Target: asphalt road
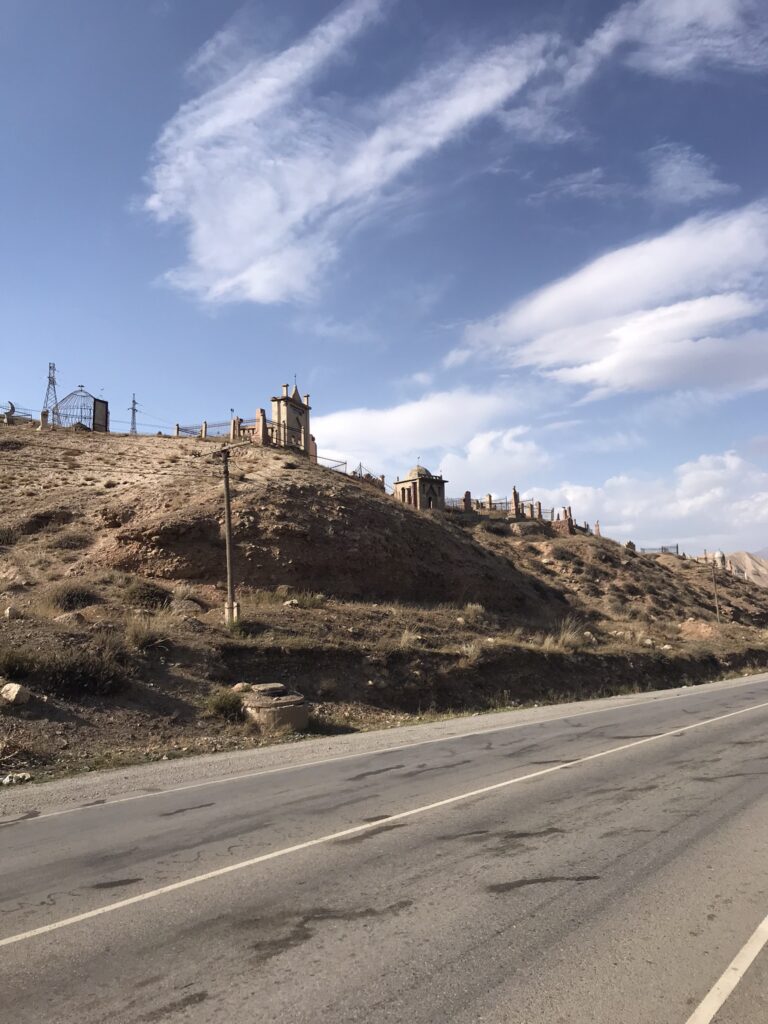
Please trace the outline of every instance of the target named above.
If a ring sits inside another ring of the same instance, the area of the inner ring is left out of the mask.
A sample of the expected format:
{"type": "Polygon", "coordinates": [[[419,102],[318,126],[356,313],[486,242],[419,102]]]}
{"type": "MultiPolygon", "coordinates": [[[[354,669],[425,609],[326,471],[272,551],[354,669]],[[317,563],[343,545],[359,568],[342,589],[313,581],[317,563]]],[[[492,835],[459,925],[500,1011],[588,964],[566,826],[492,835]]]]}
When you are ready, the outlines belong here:
{"type": "Polygon", "coordinates": [[[113,775],[3,798],[0,826],[0,1021],[4,1024],[247,1022],[488,1022],[510,1024],[763,1024],[768,1020],[768,950],[761,926],[768,908],[768,675],[711,686],[511,715],[466,719],[396,737],[388,750],[381,735],[349,744],[324,742],[323,753],[297,744],[280,764],[255,751],[233,778],[188,761],[183,783],[176,775],[125,775],[122,790],[113,775]]]}

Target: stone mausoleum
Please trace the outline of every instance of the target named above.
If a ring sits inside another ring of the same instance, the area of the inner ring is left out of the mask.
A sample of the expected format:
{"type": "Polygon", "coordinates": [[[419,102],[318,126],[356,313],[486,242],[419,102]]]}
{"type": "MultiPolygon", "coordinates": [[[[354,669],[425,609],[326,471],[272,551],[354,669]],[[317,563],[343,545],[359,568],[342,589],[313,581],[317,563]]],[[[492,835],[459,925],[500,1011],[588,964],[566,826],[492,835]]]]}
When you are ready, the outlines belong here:
{"type": "Polygon", "coordinates": [[[446,482],[443,477],[434,475],[425,467],[419,465],[412,468],[404,479],[395,481],[393,486],[395,499],[419,509],[445,509],[445,486],[446,482]]]}

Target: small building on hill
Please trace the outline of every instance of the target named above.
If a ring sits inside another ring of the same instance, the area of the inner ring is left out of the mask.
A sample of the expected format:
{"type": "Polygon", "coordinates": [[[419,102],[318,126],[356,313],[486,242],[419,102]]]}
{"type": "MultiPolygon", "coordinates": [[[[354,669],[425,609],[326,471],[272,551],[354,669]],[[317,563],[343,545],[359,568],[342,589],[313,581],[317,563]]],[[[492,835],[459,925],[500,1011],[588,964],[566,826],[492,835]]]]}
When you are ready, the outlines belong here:
{"type": "Polygon", "coordinates": [[[419,509],[445,509],[445,481],[442,476],[433,475],[425,466],[414,466],[403,479],[394,482],[394,497],[399,501],[419,509]]]}

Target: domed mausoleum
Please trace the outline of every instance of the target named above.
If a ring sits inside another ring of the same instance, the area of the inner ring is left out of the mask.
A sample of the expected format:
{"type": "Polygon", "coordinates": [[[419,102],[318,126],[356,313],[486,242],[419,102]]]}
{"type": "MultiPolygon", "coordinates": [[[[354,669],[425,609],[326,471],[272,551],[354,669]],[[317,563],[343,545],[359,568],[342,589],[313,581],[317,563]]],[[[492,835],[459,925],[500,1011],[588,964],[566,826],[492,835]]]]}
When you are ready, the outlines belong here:
{"type": "Polygon", "coordinates": [[[394,495],[397,500],[419,509],[445,509],[445,481],[442,476],[433,475],[426,467],[418,465],[410,470],[404,479],[394,481],[394,495]]]}

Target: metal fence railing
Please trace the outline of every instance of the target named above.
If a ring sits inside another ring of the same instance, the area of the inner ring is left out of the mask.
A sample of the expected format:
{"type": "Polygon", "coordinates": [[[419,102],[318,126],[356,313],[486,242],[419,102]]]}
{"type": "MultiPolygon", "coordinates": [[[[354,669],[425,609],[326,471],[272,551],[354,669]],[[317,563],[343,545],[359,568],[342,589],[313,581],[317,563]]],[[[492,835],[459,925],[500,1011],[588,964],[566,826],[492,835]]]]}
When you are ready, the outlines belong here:
{"type": "MultiPolygon", "coordinates": [[[[468,508],[473,511],[484,512],[515,512],[515,506],[514,499],[506,498],[493,499],[488,496],[484,498],[446,498],[444,508],[452,510],[464,510],[468,508]]],[[[553,507],[543,508],[540,502],[528,500],[517,500],[517,515],[521,518],[554,521],[559,510],[553,507]]]]}
{"type": "Polygon", "coordinates": [[[317,464],[333,470],[338,471],[346,475],[347,473],[347,462],[345,461],[317,455],[313,458],[317,464]]]}
{"type": "Polygon", "coordinates": [[[23,419],[37,419],[39,416],[39,412],[31,409],[22,407],[10,402],[0,402],[0,415],[10,414],[23,419]]]}
{"type": "Polygon", "coordinates": [[[210,436],[228,436],[231,428],[231,420],[215,423],[207,422],[207,434],[210,436]]]}

